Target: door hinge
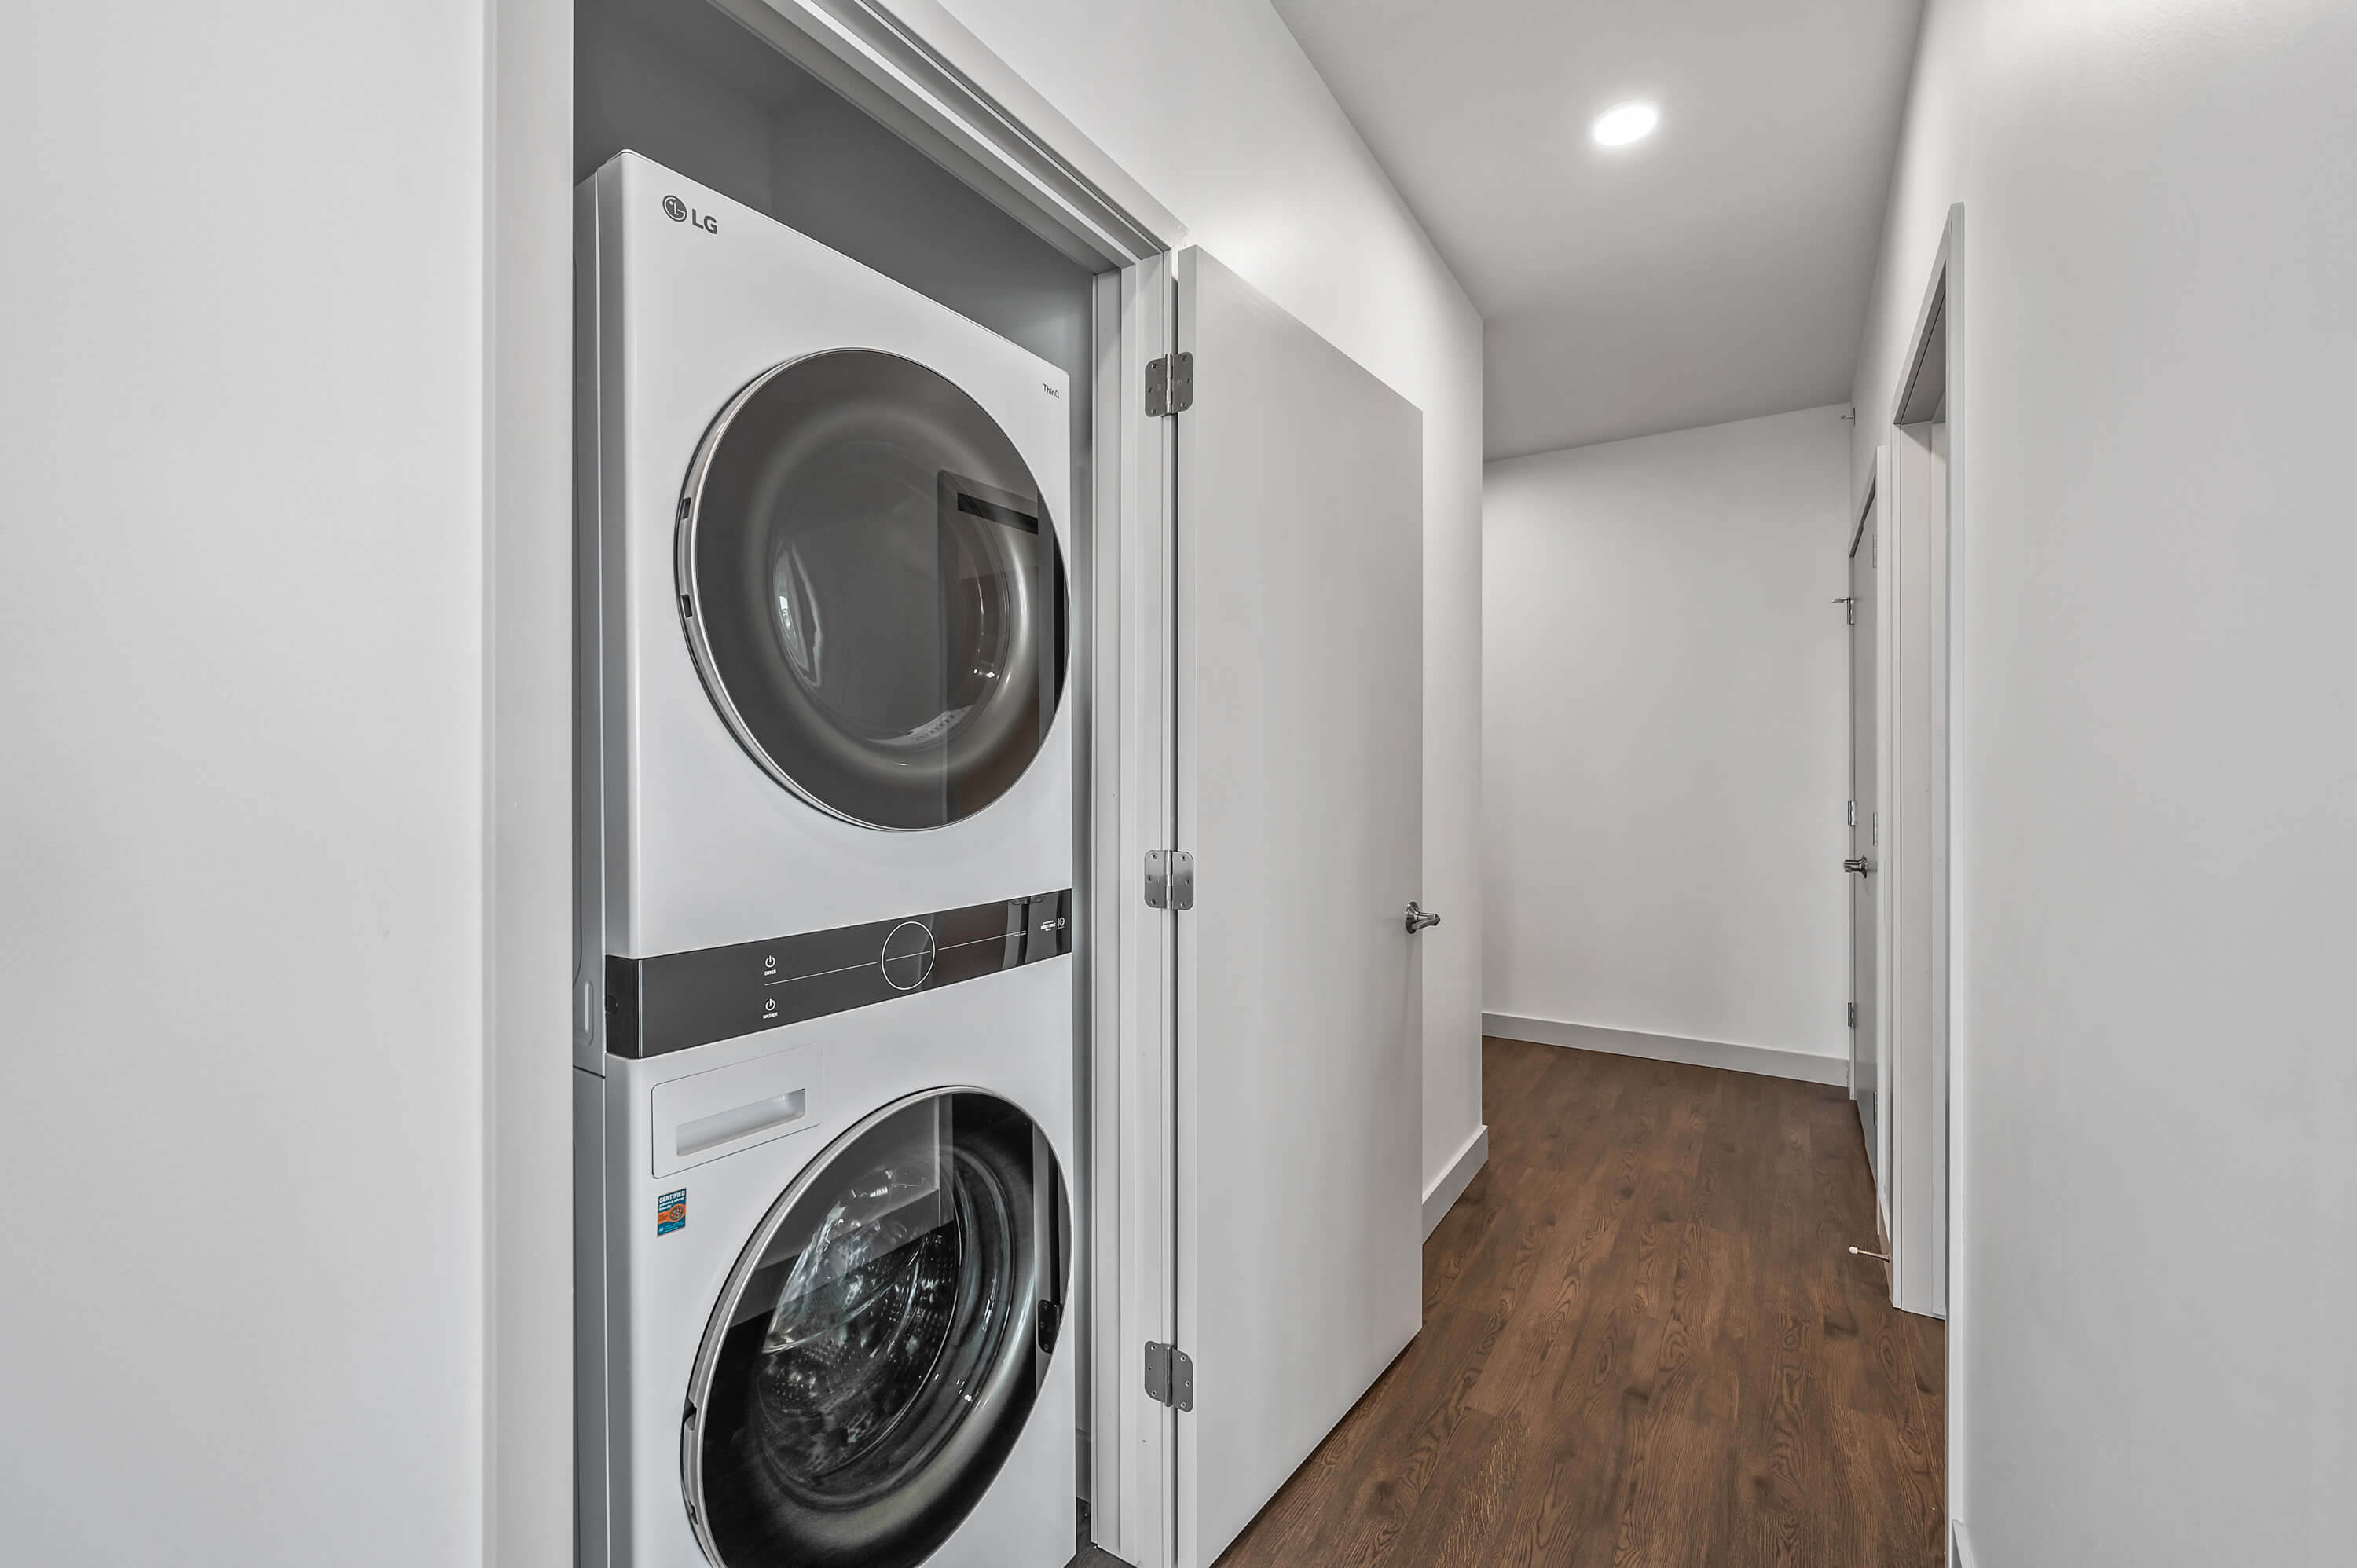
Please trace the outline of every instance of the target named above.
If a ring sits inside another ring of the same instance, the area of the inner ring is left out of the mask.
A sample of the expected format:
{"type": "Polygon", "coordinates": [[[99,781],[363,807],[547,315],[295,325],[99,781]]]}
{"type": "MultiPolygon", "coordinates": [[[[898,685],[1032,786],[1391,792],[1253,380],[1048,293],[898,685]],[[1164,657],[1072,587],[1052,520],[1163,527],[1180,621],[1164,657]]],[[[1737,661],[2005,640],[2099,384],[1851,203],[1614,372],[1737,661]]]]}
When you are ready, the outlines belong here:
{"type": "Polygon", "coordinates": [[[1194,402],[1194,357],[1190,351],[1154,359],[1146,368],[1146,399],[1148,416],[1162,417],[1187,411],[1194,402]]]}
{"type": "Polygon", "coordinates": [[[1857,1008],[1854,1001],[1846,1004],[1846,1026],[1852,1029],[1857,1028],[1857,1008]]]}
{"type": "Polygon", "coordinates": [[[1146,852],[1145,870],[1145,897],[1148,908],[1175,910],[1190,910],[1195,902],[1195,869],[1193,857],[1189,852],[1156,850],[1146,852]]]}
{"type": "Polygon", "coordinates": [[[1145,1385],[1147,1395],[1156,1402],[1182,1412],[1191,1412],[1193,1405],[1192,1363],[1189,1356],[1167,1343],[1148,1342],[1145,1348],[1145,1385]]]}

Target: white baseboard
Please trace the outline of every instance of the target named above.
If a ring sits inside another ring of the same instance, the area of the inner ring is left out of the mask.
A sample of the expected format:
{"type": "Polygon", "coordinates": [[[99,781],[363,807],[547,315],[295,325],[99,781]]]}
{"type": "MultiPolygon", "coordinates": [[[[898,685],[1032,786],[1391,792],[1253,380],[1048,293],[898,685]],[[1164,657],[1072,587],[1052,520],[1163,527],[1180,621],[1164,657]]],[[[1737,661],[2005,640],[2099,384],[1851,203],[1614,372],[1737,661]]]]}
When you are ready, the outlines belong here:
{"type": "Polygon", "coordinates": [[[1733,1070],[1820,1084],[1846,1085],[1849,1065],[1846,1058],[1772,1047],[1689,1038],[1486,1012],[1482,1016],[1485,1035],[1549,1045],[1733,1070]]]}
{"type": "Polygon", "coordinates": [[[1422,1206],[1422,1234],[1428,1239],[1487,1161],[1489,1128],[1483,1123],[1470,1135],[1451,1162],[1426,1190],[1422,1206]]]}
{"type": "Polygon", "coordinates": [[[1968,1534],[1961,1520],[1952,1521],[1953,1529],[1952,1568],[1975,1568],[1975,1560],[1972,1551],[1968,1534]]]}

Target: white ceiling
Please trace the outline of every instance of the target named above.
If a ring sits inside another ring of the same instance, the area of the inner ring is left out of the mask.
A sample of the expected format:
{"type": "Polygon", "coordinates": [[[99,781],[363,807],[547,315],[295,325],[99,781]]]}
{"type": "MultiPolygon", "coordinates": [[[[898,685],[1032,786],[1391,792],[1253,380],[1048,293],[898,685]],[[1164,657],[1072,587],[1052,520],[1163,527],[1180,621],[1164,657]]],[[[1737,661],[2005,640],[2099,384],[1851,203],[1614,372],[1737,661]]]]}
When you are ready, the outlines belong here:
{"type": "Polygon", "coordinates": [[[1911,0],[1273,0],[1486,318],[1488,456],[1512,456],[1847,401],[1921,4],[1911,0]],[[1632,147],[1598,148],[1587,128],[1603,109],[1636,98],[1659,105],[1661,128],[1632,147]]]}

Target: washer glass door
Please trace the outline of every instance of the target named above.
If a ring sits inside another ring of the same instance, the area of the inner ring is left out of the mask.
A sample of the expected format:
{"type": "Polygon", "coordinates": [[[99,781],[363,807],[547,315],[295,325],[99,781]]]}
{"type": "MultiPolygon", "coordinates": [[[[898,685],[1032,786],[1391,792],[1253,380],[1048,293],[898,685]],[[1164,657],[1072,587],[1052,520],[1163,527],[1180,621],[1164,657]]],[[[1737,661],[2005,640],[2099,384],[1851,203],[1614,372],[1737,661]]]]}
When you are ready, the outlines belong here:
{"type": "Polygon", "coordinates": [[[837,817],[882,829],[925,829],[956,822],[985,808],[1012,788],[1043,744],[1060,700],[1065,663],[1065,589],[1055,529],[1034,478],[1010,440],[978,403],[945,377],[904,358],[868,349],[816,354],[770,370],[738,393],[708,431],[688,475],[678,543],[682,614],[704,683],[743,746],[777,780],[837,817]]]}
{"type": "Polygon", "coordinates": [[[941,1546],[986,1491],[1026,1423],[1058,1338],[1070,1241],[1062,1182],[1044,1136],[1019,1109],[979,1090],[943,1090],[913,1097],[872,1115],[818,1158],[774,1205],[732,1273],[699,1349],[688,1400],[682,1455],[689,1512],[705,1552],[722,1568],[780,1563],[899,1568],[921,1563],[941,1546]]]}

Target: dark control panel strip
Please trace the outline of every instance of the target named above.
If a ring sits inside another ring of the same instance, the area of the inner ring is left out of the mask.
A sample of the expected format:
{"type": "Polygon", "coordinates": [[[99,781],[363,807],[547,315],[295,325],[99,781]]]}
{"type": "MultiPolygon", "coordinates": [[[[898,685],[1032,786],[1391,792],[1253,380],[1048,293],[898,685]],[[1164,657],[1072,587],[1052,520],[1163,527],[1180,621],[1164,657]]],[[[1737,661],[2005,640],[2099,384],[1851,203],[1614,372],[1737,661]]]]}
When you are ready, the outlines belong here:
{"type": "Polygon", "coordinates": [[[834,1014],[1068,954],[1071,949],[1070,889],[1039,896],[741,944],[641,959],[607,958],[607,1047],[609,1054],[639,1059],[834,1014]]]}

